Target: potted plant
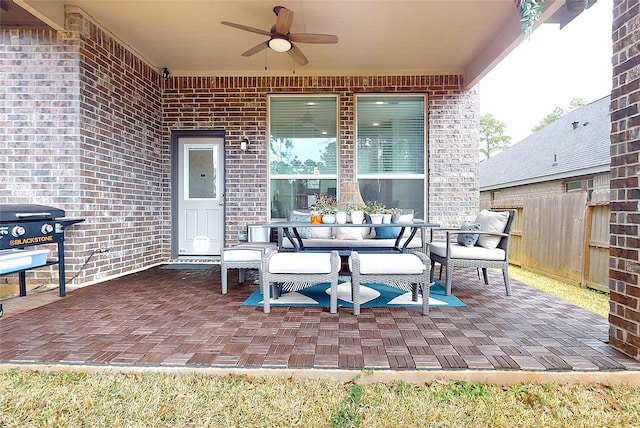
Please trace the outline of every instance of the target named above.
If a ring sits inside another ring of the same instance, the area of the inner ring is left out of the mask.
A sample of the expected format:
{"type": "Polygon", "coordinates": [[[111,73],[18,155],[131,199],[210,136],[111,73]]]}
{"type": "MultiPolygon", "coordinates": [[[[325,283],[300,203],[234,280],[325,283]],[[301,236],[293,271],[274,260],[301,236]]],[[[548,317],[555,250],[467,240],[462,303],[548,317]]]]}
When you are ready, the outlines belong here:
{"type": "Polygon", "coordinates": [[[397,223],[399,220],[400,214],[402,213],[403,209],[395,207],[396,208],[390,208],[391,214],[392,215],[391,220],[392,223],[397,223]]]}
{"type": "Polygon", "coordinates": [[[364,210],[361,208],[357,208],[353,206],[348,206],[347,209],[347,213],[349,218],[348,222],[349,221],[354,224],[362,224],[364,221],[364,210]]]}
{"type": "Polygon", "coordinates": [[[335,215],[337,211],[337,207],[336,198],[325,193],[320,193],[316,198],[314,202],[311,206],[312,217],[314,213],[317,216],[322,216],[322,223],[335,223],[336,219],[335,215]]]}
{"type": "Polygon", "coordinates": [[[521,22],[523,22],[521,27],[524,31],[524,38],[528,40],[532,32],[535,22],[539,20],[542,15],[544,7],[543,5],[547,0],[520,0],[517,4],[521,22]]]}
{"type": "Polygon", "coordinates": [[[367,201],[366,203],[365,212],[370,219],[372,224],[382,224],[384,213],[386,209],[385,205],[376,201],[367,201]]]}

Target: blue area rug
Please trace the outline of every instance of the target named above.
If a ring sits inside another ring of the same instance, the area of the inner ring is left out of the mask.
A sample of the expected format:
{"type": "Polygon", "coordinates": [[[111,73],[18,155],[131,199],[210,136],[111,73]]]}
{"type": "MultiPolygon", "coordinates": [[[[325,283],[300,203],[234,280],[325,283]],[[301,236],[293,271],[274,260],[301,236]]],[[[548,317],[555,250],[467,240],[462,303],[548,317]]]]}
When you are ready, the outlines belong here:
{"type": "MultiPolygon", "coordinates": [[[[420,295],[417,302],[411,301],[411,292],[406,292],[402,290],[382,284],[367,284],[361,287],[361,307],[422,306],[422,298],[420,295]]],[[[280,306],[330,306],[329,283],[323,283],[295,292],[284,293],[278,300],[271,299],[271,305],[280,306]]],[[[453,294],[446,296],[444,288],[437,281],[430,289],[429,307],[462,307],[467,306],[453,294]]],[[[338,306],[347,307],[352,307],[351,292],[351,286],[349,282],[338,284],[338,306]]],[[[257,289],[243,302],[242,306],[262,306],[262,294],[257,289]]]]}

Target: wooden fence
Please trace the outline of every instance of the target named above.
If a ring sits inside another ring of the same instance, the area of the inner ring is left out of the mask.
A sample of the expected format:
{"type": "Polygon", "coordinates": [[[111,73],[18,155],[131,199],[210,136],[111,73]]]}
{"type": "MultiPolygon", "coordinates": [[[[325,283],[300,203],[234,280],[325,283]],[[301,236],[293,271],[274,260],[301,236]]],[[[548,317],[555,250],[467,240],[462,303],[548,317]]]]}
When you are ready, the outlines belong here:
{"type": "Polygon", "coordinates": [[[608,292],[609,234],[609,214],[610,210],[608,202],[587,203],[587,194],[582,192],[523,199],[508,205],[503,201],[486,208],[497,209],[514,209],[518,213],[512,228],[510,244],[510,263],[541,274],[568,282],[608,292]]]}

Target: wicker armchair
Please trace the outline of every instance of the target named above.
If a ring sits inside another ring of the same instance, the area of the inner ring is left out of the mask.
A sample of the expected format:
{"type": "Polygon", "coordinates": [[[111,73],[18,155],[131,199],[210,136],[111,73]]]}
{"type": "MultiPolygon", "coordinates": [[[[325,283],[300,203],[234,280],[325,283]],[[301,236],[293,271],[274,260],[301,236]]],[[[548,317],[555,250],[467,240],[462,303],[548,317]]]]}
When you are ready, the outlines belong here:
{"type": "Polygon", "coordinates": [[[480,230],[442,229],[436,229],[445,232],[447,238],[443,241],[432,241],[429,245],[431,264],[431,271],[432,279],[436,261],[440,264],[440,279],[443,265],[446,269],[445,289],[448,296],[451,292],[452,271],[454,267],[469,267],[482,269],[484,283],[488,284],[487,268],[498,268],[502,270],[507,297],[511,295],[508,273],[508,266],[509,236],[516,212],[512,210],[496,213],[484,210],[476,218],[476,224],[484,223],[480,230]],[[478,235],[478,244],[471,246],[462,245],[456,238],[461,234],[470,235],[478,235]],[[494,216],[507,216],[506,221],[502,227],[496,226],[496,222],[487,227],[487,216],[494,216]],[[485,241],[490,242],[485,245],[485,241]]]}

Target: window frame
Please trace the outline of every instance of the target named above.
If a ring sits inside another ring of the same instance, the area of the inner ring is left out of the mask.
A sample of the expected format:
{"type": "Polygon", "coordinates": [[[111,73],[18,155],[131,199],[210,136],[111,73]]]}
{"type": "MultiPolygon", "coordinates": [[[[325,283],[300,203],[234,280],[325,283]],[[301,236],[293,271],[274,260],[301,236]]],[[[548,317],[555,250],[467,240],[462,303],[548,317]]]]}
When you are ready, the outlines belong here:
{"type": "Polygon", "coordinates": [[[340,98],[339,94],[333,93],[279,93],[275,94],[267,94],[267,216],[268,220],[279,219],[283,217],[272,217],[272,200],[271,196],[273,180],[317,180],[320,182],[324,180],[335,180],[336,188],[336,195],[339,191],[341,162],[340,153],[340,125],[339,114],[340,98]],[[272,123],[271,100],[275,98],[330,98],[335,99],[335,104],[336,126],[335,132],[336,150],[336,170],[335,174],[320,173],[318,174],[272,174],[271,169],[271,162],[272,158],[271,147],[272,131],[271,133],[272,123]]]}
{"type": "Polygon", "coordinates": [[[422,208],[425,220],[428,216],[428,187],[429,185],[428,160],[429,155],[428,150],[428,93],[418,93],[406,92],[404,93],[362,93],[354,94],[354,164],[353,166],[355,179],[359,182],[363,180],[421,180],[423,184],[423,204],[422,208]],[[423,158],[422,173],[402,174],[362,174],[358,172],[358,153],[360,140],[359,131],[359,125],[358,108],[359,100],[366,98],[417,98],[419,97],[423,99],[423,133],[422,137],[423,141],[423,158]]]}

